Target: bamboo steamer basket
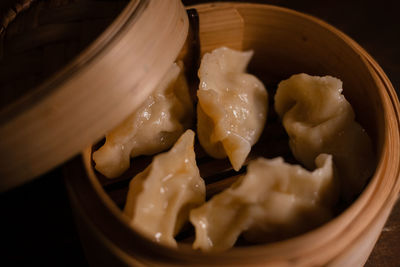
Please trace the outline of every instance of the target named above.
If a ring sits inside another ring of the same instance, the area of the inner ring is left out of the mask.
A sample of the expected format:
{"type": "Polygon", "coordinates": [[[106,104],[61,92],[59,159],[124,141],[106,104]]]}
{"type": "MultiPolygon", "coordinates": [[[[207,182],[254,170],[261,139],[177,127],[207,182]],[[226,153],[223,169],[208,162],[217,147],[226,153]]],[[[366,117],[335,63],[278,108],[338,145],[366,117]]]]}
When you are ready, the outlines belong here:
{"type": "MultiPolygon", "coordinates": [[[[376,62],[354,41],[333,27],[313,17],[290,10],[269,5],[242,3],[214,3],[195,6],[199,15],[199,35],[201,54],[222,45],[244,50],[251,49],[255,52],[249,69],[266,83],[271,99],[277,82],[295,73],[304,72],[315,75],[332,75],[340,78],[344,84],[344,94],[354,108],[357,119],[368,132],[373,141],[377,158],[375,173],[360,196],[339,215],[325,225],[297,237],[273,243],[251,246],[237,247],[220,254],[205,254],[192,250],[189,244],[181,244],[177,250],[155,244],[130,228],[128,221],[122,214],[120,207],[123,203],[130,175],[144,168],[149,159],[133,160],[135,168],[116,180],[106,180],[94,170],[91,158],[94,143],[138,106],[152,89],[182,48],[187,32],[187,19],[183,8],[178,1],[149,1],[132,1],[109,28],[87,49],[70,64],[39,88],[51,88],[53,93],[33,95],[35,102],[17,116],[23,117],[20,121],[10,119],[1,124],[0,137],[10,136],[13,121],[19,127],[33,117],[26,112],[42,108],[54,109],[55,104],[67,98],[74,102],[42,124],[32,123],[32,131],[50,123],[55,123],[54,132],[38,131],[36,136],[46,135],[38,141],[43,143],[51,138],[62,136],[70,147],[64,150],[57,147],[57,143],[11,166],[11,161],[2,164],[0,170],[10,178],[1,187],[7,189],[35,176],[64,161],[86,146],[81,155],[68,162],[65,167],[66,182],[82,241],[90,264],[96,266],[171,266],[184,265],[247,266],[251,265],[280,266],[362,266],[368,257],[398,196],[400,189],[400,137],[399,124],[400,112],[398,99],[388,78],[376,62]],[[34,160],[51,152],[51,158],[45,167],[34,160]],[[86,94],[81,94],[73,89],[83,85],[90,87],[86,94]],[[110,80],[95,75],[113,71],[110,80]],[[63,130],[71,128],[68,134],[61,135],[56,131],[61,125],[63,130]],[[24,164],[30,164],[29,172],[17,170],[24,164]],[[77,127],[73,121],[78,117],[83,120],[77,127]],[[77,104],[85,107],[75,111],[77,104]],[[135,70],[128,75],[129,68],[135,70]],[[70,69],[76,70],[71,76],[70,69]],[[63,123],[55,124],[60,119],[63,123]]],[[[212,161],[206,164],[198,164],[203,177],[221,174],[225,179],[207,186],[208,191],[218,190],[232,182],[230,169],[221,161],[212,161]]],[[[269,156],[287,151],[278,147],[274,148],[273,143],[282,143],[267,140],[255,146],[272,146],[272,152],[256,149],[255,155],[269,156]]],[[[29,151],[35,148],[29,140],[19,146],[20,152],[15,152],[14,159],[20,159],[27,146],[29,151]]],[[[21,140],[29,139],[27,135],[17,134],[14,145],[21,140]]],[[[11,150],[7,142],[2,141],[0,148],[11,150]]]]}

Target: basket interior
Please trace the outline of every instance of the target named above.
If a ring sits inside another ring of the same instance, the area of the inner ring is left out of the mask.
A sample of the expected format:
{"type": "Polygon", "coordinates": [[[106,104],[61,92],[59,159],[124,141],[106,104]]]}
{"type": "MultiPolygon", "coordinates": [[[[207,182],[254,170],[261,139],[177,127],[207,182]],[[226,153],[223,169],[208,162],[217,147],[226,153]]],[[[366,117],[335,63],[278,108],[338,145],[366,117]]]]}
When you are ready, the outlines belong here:
{"type": "MultiPolygon", "coordinates": [[[[340,78],[343,82],[344,94],[355,110],[356,118],[367,131],[373,142],[378,159],[383,144],[384,132],[382,105],[376,83],[366,62],[356,53],[351,44],[352,41],[326,24],[298,13],[285,10],[280,8],[257,6],[245,4],[237,4],[234,9],[228,4],[221,4],[217,6],[202,5],[196,6],[200,19],[200,32],[201,54],[222,45],[238,49],[249,50],[254,50],[254,55],[249,66],[249,72],[254,74],[264,82],[269,94],[269,108],[266,126],[262,135],[258,142],[254,145],[245,165],[252,159],[259,157],[273,158],[280,156],[290,163],[297,163],[292,155],[288,145],[288,137],[273,108],[273,100],[278,82],[289,77],[293,74],[304,72],[313,75],[329,75],[340,78]],[[221,25],[209,18],[215,18],[215,12],[228,16],[219,18],[221,25]],[[226,27],[230,27],[230,38],[223,35],[226,27]]],[[[246,170],[246,165],[238,172],[234,171],[227,159],[219,160],[208,157],[196,140],[195,148],[197,164],[199,168],[201,177],[205,180],[207,189],[207,199],[230,185],[246,170]]],[[[131,159],[131,168],[117,179],[107,179],[98,172],[94,171],[96,178],[112,201],[121,209],[125,204],[126,197],[130,180],[138,173],[144,170],[152,160],[152,156],[142,156],[131,159]]],[[[187,244],[192,242],[194,233],[192,227],[187,227],[176,239],[187,244]]],[[[340,214],[349,204],[339,203],[335,211],[336,215],[340,214]]],[[[105,142],[103,140],[92,147],[92,152],[97,149],[105,142]]],[[[94,169],[94,162],[90,161],[91,173],[94,169]]],[[[248,245],[239,240],[238,245],[248,245]]],[[[279,237],[276,241],[287,237],[279,237]]],[[[195,86],[192,90],[198,90],[195,86]]]]}

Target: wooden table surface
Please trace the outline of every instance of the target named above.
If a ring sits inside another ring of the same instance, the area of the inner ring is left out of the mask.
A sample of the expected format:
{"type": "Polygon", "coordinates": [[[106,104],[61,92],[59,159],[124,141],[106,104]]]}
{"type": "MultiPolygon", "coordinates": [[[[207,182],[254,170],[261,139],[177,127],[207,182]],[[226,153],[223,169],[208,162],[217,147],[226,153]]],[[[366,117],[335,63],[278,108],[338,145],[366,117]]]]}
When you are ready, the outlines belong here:
{"type": "MultiPolygon", "coordinates": [[[[6,193],[0,195],[0,266],[88,266],[73,221],[72,214],[63,182],[62,168],[58,168],[46,174],[32,182],[6,193]]],[[[400,5],[397,1],[335,1],[331,0],[325,1],[310,0],[300,1],[272,0],[270,1],[256,1],[284,6],[316,16],[339,28],[361,44],[380,64],[388,75],[397,91],[400,86],[400,22],[398,12],[400,5]]],[[[365,266],[400,266],[400,205],[398,201],[369,259],[365,266]]],[[[0,12],[5,5],[11,1],[7,0],[0,3],[0,12]]],[[[192,4],[199,1],[186,0],[185,4],[192,4]]]]}

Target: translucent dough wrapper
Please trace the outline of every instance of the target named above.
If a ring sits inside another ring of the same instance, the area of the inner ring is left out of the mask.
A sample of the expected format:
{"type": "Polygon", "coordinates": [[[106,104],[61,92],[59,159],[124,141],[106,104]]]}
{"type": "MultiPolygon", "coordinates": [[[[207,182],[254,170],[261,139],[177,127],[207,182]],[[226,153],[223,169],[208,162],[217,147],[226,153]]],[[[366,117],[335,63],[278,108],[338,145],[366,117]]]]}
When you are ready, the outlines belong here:
{"type": "Polygon", "coordinates": [[[275,98],[275,109],[282,119],[285,128],[289,136],[289,145],[296,159],[310,169],[315,168],[314,161],[315,157],[322,153],[332,154],[341,182],[341,189],[344,199],[349,201],[353,199],[355,195],[359,194],[365,185],[367,180],[373,173],[375,162],[371,141],[364,129],[355,121],[355,115],[350,104],[342,94],[342,83],[339,79],[329,76],[321,77],[304,74],[298,74],[280,83],[275,98]]]}
{"type": "Polygon", "coordinates": [[[193,145],[194,141],[194,132],[188,129],[179,139],[170,151],[155,156],[152,163],[142,172],[137,175],[130,182],[126,205],[124,209],[124,214],[130,218],[132,227],[151,239],[164,245],[173,246],[177,245],[174,237],[188,220],[189,212],[191,209],[200,205],[205,202],[205,185],[203,180],[200,176],[196,163],[193,145]]]}
{"type": "Polygon", "coordinates": [[[218,158],[223,158],[228,157],[234,169],[239,170],[243,164],[253,145],[259,138],[263,130],[266,120],[268,100],[267,92],[262,82],[252,75],[244,72],[252,56],[252,51],[243,52],[237,51],[222,47],[205,54],[202,59],[199,71],[200,85],[197,93],[198,99],[197,111],[198,119],[198,123],[197,130],[200,143],[207,153],[213,157],[218,158]]]}
{"type": "Polygon", "coordinates": [[[184,131],[192,124],[193,105],[191,101],[186,80],[180,66],[183,66],[179,61],[179,65],[174,63],[150,96],[145,101],[142,105],[117,127],[107,134],[105,144],[97,151],[93,153],[93,159],[96,164],[95,168],[104,175],[109,178],[114,178],[120,175],[130,167],[130,158],[141,155],[151,155],[170,148],[184,131]]]}
{"type": "Polygon", "coordinates": [[[338,185],[334,173],[334,169],[331,155],[321,154],[315,161],[317,169],[312,172],[307,171],[298,165],[291,165],[284,162],[282,158],[268,159],[260,158],[249,163],[247,173],[238,180],[229,188],[220,193],[198,208],[190,211],[190,221],[195,226],[196,237],[193,247],[205,251],[223,251],[232,247],[241,233],[248,240],[252,242],[259,242],[272,241],[304,232],[327,221],[331,218],[331,209],[338,199],[338,185]]]}

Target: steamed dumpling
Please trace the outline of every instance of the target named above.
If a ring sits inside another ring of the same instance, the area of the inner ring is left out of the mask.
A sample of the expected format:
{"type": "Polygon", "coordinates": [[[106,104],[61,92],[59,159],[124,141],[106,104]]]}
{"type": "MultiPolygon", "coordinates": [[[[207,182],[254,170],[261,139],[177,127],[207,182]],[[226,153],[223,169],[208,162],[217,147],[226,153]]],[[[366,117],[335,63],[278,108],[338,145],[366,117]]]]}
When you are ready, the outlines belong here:
{"type": "Polygon", "coordinates": [[[277,237],[286,237],[303,232],[324,222],[331,218],[331,209],[336,202],[338,194],[331,155],[321,154],[315,161],[317,169],[312,172],[307,171],[298,165],[291,165],[284,162],[282,158],[268,159],[260,158],[249,163],[246,175],[241,177],[229,188],[220,193],[198,208],[190,211],[190,221],[195,226],[196,238],[193,247],[205,251],[222,251],[231,248],[235,243],[239,235],[243,232],[246,239],[255,242],[262,242],[272,240],[277,237]]]}
{"type": "Polygon", "coordinates": [[[223,47],[205,54],[202,59],[198,74],[200,79],[199,91],[197,92],[198,100],[197,110],[198,122],[197,130],[200,143],[207,153],[213,157],[218,158],[223,158],[228,157],[234,169],[239,170],[243,164],[253,145],[259,138],[263,130],[265,124],[267,112],[267,92],[262,82],[252,75],[245,72],[247,66],[253,54],[253,51],[242,52],[223,47]]]}
{"type": "Polygon", "coordinates": [[[177,245],[174,237],[188,219],[189,212],[191,208],[201,205],[205,200],[205,185],[203,180],[200,176],[196,163],[193,145],[194,141],[194,132],[188,129],[179,139],[170,151],[155,156],[152,163],[142,172],[133,178],[130,182],[126,205],[123,212],[130,218],[132,227],[145,235],[151,239],[164,245],[175,246],[177,245]]]}
{"type": "Polygon", "coordinates": [[[375,165],[371,141],[364,129],[355,121],[355,115],[351,106],[342,94],[342,83],[339,79],[329,76],[321,77],[304,74],[298,74],[280,83],[275,96],[275,108],[282,120],[289,137],[289,145],[296,159],[310,169],[314,169],[314,158],[321,153],[331,153],[341,179],[341,189],[345,199],[351,200],[354,195],[360,193],[368,178],[372,175],[375,165]]]}
{"type": "Polygon", "coordinates": [[[186,80],[182,71],[178,64],[174,63],[153,92],[136,111],[131,114],[127,119],[109,133],[107,134],[105,144],[97,151],[93,153],[93,159],[96,164],[95,168],[104,175],[109,178],[117,177],[129,168],[130,164],[130,157],[142,155],[151,155],[162,151],[172,146],[179,137],[190,125],[192,121],[193,106],[190,97],[186,80]]]}

